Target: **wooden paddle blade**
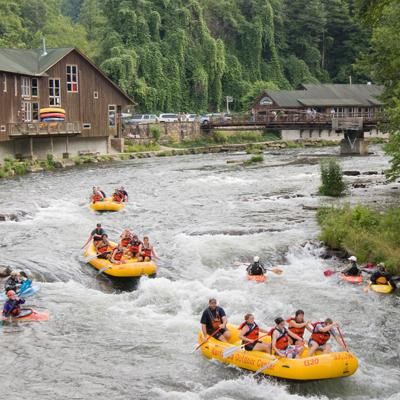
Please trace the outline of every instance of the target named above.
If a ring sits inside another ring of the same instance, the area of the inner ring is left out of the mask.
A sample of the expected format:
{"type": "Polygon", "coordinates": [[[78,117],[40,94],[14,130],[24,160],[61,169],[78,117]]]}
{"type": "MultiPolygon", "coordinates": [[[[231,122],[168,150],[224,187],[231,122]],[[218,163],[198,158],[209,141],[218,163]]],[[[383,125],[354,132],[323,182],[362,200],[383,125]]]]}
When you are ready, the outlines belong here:
{"type": "Polygon", "coordinates": [[[330,270],[326,270],[323,272],[326,277],[332,276],[336,271],[330,270]]]}
{"type": "Polygon", "coordinates": [[[226,349],[223,353],[223,358],[227,358],[229,357],[236,352],[240,350],[245,346],[242,345],[240,346],[238,346],[226,349]]]}
{"type": "Polygon", "coordinates": [[[276,268],[272,268],[269,270],[278,275],[281,275],[284,271],[282,269],[275,267],[276,268]]]}

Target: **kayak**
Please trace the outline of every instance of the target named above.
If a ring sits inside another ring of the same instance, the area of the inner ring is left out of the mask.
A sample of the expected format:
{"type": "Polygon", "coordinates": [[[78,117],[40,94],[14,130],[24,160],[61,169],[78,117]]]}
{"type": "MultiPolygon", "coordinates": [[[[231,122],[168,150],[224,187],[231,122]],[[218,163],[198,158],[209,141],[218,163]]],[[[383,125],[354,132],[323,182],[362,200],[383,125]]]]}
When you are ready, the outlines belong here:
{"type": "Polygon", "coordinates": [[[267,279],[266,275],[247,275],[247,279],[251,281],[260,282],[265,282],[267,279]]]}
{"type": "Polygon", "coordinates": [[[125,207],[125,203],[120,203],[113,201],[111,198],[107,198],[103,201],[96,202],[90,204],[90,208],[95,211],[119,211],[125,207]]]}
{"type": "Polygon", "coordinates": [[[392,292],[394,289],[389,283],[387,284],[373,284],[370,286],[371,290],[372,290],[378,293],[388,294],[392,292]]]}
{"type": "MultiPolygon", "coordinates": [[[[85,257],[89,257],[88,263],[98,270],[103,272],[105,274],[114,277],[123,277],[127,278],[134,277],[139,277],[143,275],[151,276],[156,274],[157,269],[157,265],[152,261],[146,262],[140,262],[135,258],[129,258],[123,257],[122,259],[126,263],[116,264],[112,264],[109,260],[96,258],[96,250],[92,242],[84,253],[85,257]]],[[[110,241],[110,245],[114,247],[118,244],[111,242],[110,241]]]]}
{"type": "MultiPolygon", "coordinates": [[[[17,296],[21,298],[24,298],[32,296],[37,293],[40,289],[40,286],[36,285],[32,285],[22,291],[17,291],[17,296]]],[[[5,293],[1,293],[3,294],[0,294],[0,300],[6,300],[7,298],[7,297],[5,293]]]]}
{"type": "Polygon", "coordinates": [[[23,308],[25,309],[21,309],[21,314],[17,317],[6,317],[2,316],[1,319],[3,321],[13,321],[11,322],[18,321],[45,321],[49,320],[49,313],[47,312],[40,312],[35,310],[31,308],[23,308]]]}
{"type": "Polygon", "coordinates": [[[354,276],[348,276],[342,273],[341,272],[340,277],[341,279],[351,283],[355,283],[358,284],[363,282],[363,278],[362,275],[354,276]]]}
{"type": "MultiPolygon", "coordinates": [[[[262,374],[290,380],[306,381],[339,378],[353,375],[358,370],[358,360],[352,353],[343,351],[324,354],[317,352],[311,357],[307,356],[308,350],[306,347],[298,359],[277,358],[273,355],[258,351],[247,351],[243,349],[237,351],[225,359],[223,357],[223,352],[228,349],[241,344],[238,327],[228,324],[228,328],[232,335],[231,339],[227,342],[222,342],[214,338],[210,338],[200,349],[205,357],[219,361],[223,363],[236,366],[251,371],[256,371],[266,365],[266,369],[261,372],[262,374]]],[[[199,345],[205,339],[200,331],[198,338],[199,345]]],[[[264,342],[271,342],[271,336],[259,339],[264,342]]]]}

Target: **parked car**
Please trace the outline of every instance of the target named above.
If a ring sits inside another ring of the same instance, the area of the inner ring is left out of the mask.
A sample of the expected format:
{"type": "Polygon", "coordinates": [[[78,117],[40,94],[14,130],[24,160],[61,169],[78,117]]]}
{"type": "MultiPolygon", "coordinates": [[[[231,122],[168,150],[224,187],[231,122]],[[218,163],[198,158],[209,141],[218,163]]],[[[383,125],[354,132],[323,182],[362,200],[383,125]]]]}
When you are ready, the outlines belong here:
{"type": "Polygon", "coordinates": [[[160,114],[158,118],[158,122],[162,123],[169,122],[179,122],[179,118],[177,114],[160,114]]]}
{"type": "Polygon", "coordinates": [[[194,122],[198,120],[198,118],[197,114],[186,114],[185,117],[185,121],[188,122],[194,122]]]}
{"type": "Polygon", "coordinates": [[[152,114],[144,114],[142,115],[134,115],[130,118],[128,119],[126,123],[131,125],[142,124],[156,123],[157,121],[157,116],[152,114]]]}
{"type": "Polygon", "coordinates": [[[204,114],[199,117],[200,124],[205,125],[209,123],[209,122],[213,120],[217,122],[223,122],[232,120],[232,117],[229,115],[225,113],[211,113],[207,114],[204,114]]]}

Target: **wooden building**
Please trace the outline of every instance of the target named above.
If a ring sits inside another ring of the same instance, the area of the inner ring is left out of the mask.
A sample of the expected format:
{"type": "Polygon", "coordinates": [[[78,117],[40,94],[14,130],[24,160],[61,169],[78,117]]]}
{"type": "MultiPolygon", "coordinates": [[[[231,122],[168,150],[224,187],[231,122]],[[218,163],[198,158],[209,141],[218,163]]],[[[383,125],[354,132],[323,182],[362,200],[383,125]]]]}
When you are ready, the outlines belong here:
{"type": "Polygon", "coordinates": [[[301,113],[310,113],[326,114],[338,117],[360,117],[373,118],[376,114],[382,110],[383,103],[378,99],[383,91],[383,87],[378,85],[366,84],[303,84],[299,90],[266,90],[256,98],[252,108],[253,114],[257,116],[267,115],[272,112],[278,113],[280,111],[288,113],[292,112],[301,113]]]}
{"type": "Polygon", "coordinates": [[[58,48],[54,49],[27,50],[23,49],[0,49],[0,160],[9,154],[25,157],[40,157],[49,153],[65,156],[88,152],[97,153],[110,153],[113,140],[117,145],[122,133],[121,112],[134,102],[84,55],[79,50],[72,48],[58,48]],[[61,121],[42,122],[39,110],[46,108],[65,110],[65,118],[61,121]]]}

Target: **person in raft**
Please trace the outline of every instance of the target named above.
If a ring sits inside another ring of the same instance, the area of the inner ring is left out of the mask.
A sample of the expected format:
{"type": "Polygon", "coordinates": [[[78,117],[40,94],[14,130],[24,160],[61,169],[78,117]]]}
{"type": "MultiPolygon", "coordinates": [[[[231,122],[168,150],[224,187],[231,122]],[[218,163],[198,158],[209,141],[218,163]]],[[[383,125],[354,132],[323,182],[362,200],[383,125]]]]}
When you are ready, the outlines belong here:
{"type": "Polygon", "coordinates": [[[116,188],[112,196],[112,201],[119,203],[122,203],[123,201],[123,196],[120,191],[120,190],[116,188]]]}
{"type": "Polygon", "coordinates": [[[98,223],[97,225],[96,223],[96,228],[92,231],[87,241],[82,248],[86,247],[89,243],[92,239],[93,241],[94,245],[96,241],[100,241],[102,238],[104,234],[106,234],[105,230],[102,227],[100,223],[98,223]]]}
{"type": "Polygon", "coordinates": [[[92,190],[92,194],[90,200],[94,203],[104,200],[105,196],[103,196],[103,194],[97,187],[93,186],[92,190]]]}
{"type": "Polygon", "coordinates": [[[249,275],[263,275],[266,273],[266,269],[263,264],[263,263],[260,262],[260,260],[259,256],[254,256],[253,263],[252,263],[248,266],[246,270],[249,275]]]}
{"type": "Polygon", "coordinates": [[[17,292],[21,286],[22,282],[22,280],[19,272],[15,270],[16,271],[12,271],[10,275],[5,282],[5,292],[7,292],[11,290],[17,292]]]}
{"type": "Polygon", "coordinates": [[[239,337],[245,345],[245,350],[250,351],[254,350],[256,351],[271,352],[271,346],[269,343],[265,343],[258,340],[260,332],[264,333],[268,333],[268,331],[260,328],[255,321],[254,315],[249,313],[244,316],[244,322],[239,326],[240,332],[239,337]]]}
{"type": "Polygon", "coordinates": [[[97,258],[100,259],[110,259],[112,250],[112,248],[110,245],[107,234],[103,234],[101,240],[94,242],[94,245],[96,249],[97,254],[98,254],[97,258]]]}
{"type": "Polygon", "coordinates": [[[298,340],[294,341],[292,337],[289,337],[289,344],[301,345],[304,341],[304,335],[305,329],[306,329],[312,333],[312,329],[308,325],[312,322],[310,321],[305,321],[304,318],[304,311],[302,310],[297,310],[294,317],[289,318],[286,322],[288,323],[288,330],[295,334],[301,338],[301,341],[298,340]]]}
{"type": "Polygon", "coordinates": [[[344,271],[343,272],[344,275],[349,276],[357,276],[361,275],[361,271],[358,266],[357,263],[357,258],[354,256],[352,256],[347,259],[351,262],[351,266],[344,271]]]}
{"type": "Polygon", "coordinates": [[[102,195],[103,199],[105,199],[107,197],[105,192],[98,186],[96,188],[98,192],[102,195]]]}
{"type": "Polygon", "coordinates": [[[119,192],[122,196],[122,201],[125,202],[123,203],[128,202],[128,194],[124,187],[122,185],[119,189],[119,192]]]}
{"type": "Polygon", "coordinates": [[[126,263],[126,261],[121,259],[124,255],[125,251],[123,247],[119,244],[112,252],[110,258],[110,262],[116,264],[126,263]]]}
{"type": "Polygon", "coordinates": [[[225,312],[221,307],[217,306],[217,300],[214,298],[210,298],[208,307],[204,311],[201,318],[200,322],[202,327],[202,332],[205,339],[209,335],[213,335],[213,337],[223,342],[227,342],[231,337],[231,333],[226,329],[227,322],[227,318],[225,312]]]}
{"type": "Polygon", "coordinates": [[[128,248],[127,252],[127,256],[132,258],[136,258],[140,257],[140,253],[142,252],[142,242],[141,242],[136,234],[134,234],[128,248]]]}
{"type": "Polygon", "coordinates": [[[387,271],[385,266],[384,263],[380,263],[377,265],[378,269],[371,275],[370,280],[370,282],[368,286],[369,288],[372,284],[379,285],[387,285],[388,283],[394,288],[392,289],[396,289],[396,284],[393,279],[392,275],[387,271]]]}
{"type": "Polygon", "coordinates": [[[21,310],[21,309],[20,305],[25,303],[25,300],[23,299],[18,298],[14,290],[9,290],[6,295],[7,295],[8,299],[5,303],[3,307],[3,316],[6,317],[16,317],[20,314],[21,310]]]}
{"type": "Polygon", "coordinates": [[[291,331],[286,329],[285,325],[285,321],[280,316],[274,320],[276,325],[270,332],[272,339],[272,349],[278,357],[279,356],[289,358],[298,358],[303,349],[303,344],[301,337],[297,335],[291,331]],[[297,342],[302,344],[294,346],[289,344],[289,339],[290,337],[297,342]]]}
{"type": "Polygon", "coordinates": [[[140,256],[140,261],[151,261],[154,256],[155,259],[159,259],[159,258],[155,250],[154,246],[151,245],[149,241],[149,237],[148,236],[144,236],[140,256]]]}
{"type": "Polygon", "coordinates": [[[337,342],[342,348],[345,352],[346,350],[344,345],[338,338],[336,330],[334,329],[337,325],[337,323],[333,323],[332,319],[328,318],[324,320],[326,321],[312,323],[313,328],[311,336],[309,340],[308,347],[309,347],[308,352],[309,357],[313,356],[314,352],[318,350],[328,354],[331,350],[331,346],[327,343],[330,339],[332,335],[337,342]]]}
{"type": "Polygon", "coordinates": [[[127,249],[128,248],[133,236],[133,235],[128,229],[124,229],[120,236],[120,244],[123,248],[127,249]]]}

